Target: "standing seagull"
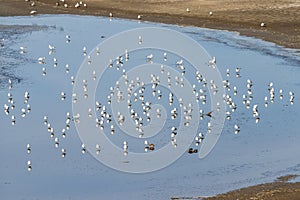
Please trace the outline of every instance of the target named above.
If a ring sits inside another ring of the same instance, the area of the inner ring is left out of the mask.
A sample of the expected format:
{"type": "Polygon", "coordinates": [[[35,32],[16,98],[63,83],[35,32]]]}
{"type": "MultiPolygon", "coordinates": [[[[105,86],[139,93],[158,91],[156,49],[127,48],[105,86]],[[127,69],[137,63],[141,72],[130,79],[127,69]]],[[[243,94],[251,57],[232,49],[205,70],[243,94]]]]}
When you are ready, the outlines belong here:
{"type": "Polygon", "coordinates": [[[27,153],[30,154],[31,152],[31,148],[30,144],[27,144],[27,153]]]}
{"type": "Polygon", "coordinates": [[[27,162],[27,169],[29,173],[32,169],[31,162],[29,159],[27,162]]]}
{"type": "Polygon", "coordinates": [[[240,131],[240,129],[238,125],[236,123],[234,126],[235,132],[234,130],[235,134],[238,134],[240,131]]]}
{"type": "Polygon", "coordinates": [[[66,35],[66,43],[70,43],[70,36],[68,35],[66,35]]]}

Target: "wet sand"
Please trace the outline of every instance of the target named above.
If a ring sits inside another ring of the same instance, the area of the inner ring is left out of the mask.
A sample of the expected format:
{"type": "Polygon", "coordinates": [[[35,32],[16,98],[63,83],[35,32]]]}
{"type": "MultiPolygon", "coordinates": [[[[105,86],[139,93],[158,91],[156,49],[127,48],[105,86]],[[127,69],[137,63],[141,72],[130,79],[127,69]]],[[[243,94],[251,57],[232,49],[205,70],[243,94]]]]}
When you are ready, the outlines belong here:
{"type": "Polygon", "coordinates": [[[221,1],[215,0],[150,0],[146,1],[140,0],[87,0],[82,2],[87,4],[87,8],[82,5],[78,8],[74,8],[77,1],[71,0],[66,0],[68,8],[64,7],[62,2],[51,0],[35,0],[35,6],[31,6],[32,0],[28,2],[21,0],[0,0],[0,16],[29,15],[31,10],[36,10],[38,14],[69,14],[92,15],[109,16],[110,11],[116,17],[133,19],[137,19],[137,15],[141,15],[143,20],[174,24],[187,25],[240,32],[243,35],[252,36],[287,47],[300,49],[300,4],[299,0],[286,0],[282,1],[272,0],[250,0],[225,0],[221,1]],[[261,27],[262,21],[267,26],[261,27]],[[188,7],[190,12],[186,12],[188,7]],[[59,2],[59,6],[55,3],[59,2]],[[212,11],[212,15],[208,14],[212,11]]]}

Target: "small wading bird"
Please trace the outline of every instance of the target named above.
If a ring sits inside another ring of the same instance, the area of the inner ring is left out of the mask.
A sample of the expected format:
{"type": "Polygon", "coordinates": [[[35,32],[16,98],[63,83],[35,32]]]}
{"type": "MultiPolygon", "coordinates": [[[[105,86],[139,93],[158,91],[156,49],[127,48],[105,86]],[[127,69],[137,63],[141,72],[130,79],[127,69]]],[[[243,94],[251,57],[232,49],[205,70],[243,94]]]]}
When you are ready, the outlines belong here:
{"type": "Polygon", "coordinates": [[[197,153],[199,151],[197,149],[189,148],[188,151],[189,154],[197,153]]]}

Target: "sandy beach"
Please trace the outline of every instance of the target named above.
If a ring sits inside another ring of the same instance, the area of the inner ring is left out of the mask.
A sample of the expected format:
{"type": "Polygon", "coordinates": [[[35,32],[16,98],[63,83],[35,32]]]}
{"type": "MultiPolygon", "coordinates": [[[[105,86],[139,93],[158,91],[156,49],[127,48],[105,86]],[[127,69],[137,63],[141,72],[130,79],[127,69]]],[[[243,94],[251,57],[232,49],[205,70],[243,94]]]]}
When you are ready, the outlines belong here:
{"type": "MultiPolygon", "coordinates": [[[[88,0],[83,2],[87,4],[86,7],[82,5],[78,8],[74,8],[77,1],[70,0],[66,0],[67,7],[61,1],[43,0],[36,0],[34,6],[31,5],[33,1],[15,0],[0,0],[0,16],[21,16],[30,15],[30,12],[34,10],[38,14],[74,14],[85,15],[108,16],[112,13],[113,17],[133,19],[138,19],[139,14],[142,20],[172,24],[185,25],[232,31],[238,32],[242,35],[254,37],[269,41],[288,48],[300,49],[300,0],[284,0],[280,1],[274,0],[264,1],[256,0],[225,0],[221,1],[213,0],[149,0],[145,2],[141,0],[88,0]],[[262,22],[266,26],[261,26],[262,22]]],[[[272,183],[267,183],[233,191],[213,197],[205,198],[209,200],[230,199],[271,199],[290,200],[299,199],[300,193],[300,183],[292,183],[288,181],[296,177],[296,175],[291,175],[280,177],[272,183]]],[[[201,197],[175,197],[171,199],[204,199],[201,197]]]]}
{"type": "Polygon", "coordinates": [[[91,0],[83,1],[87,6],[82,6],[75,8],[76,1],[72,0],[64,1],[68,5],[67,9],[62,2],[58,1],[43,0],[35,1],[35,6],[30,6],[33,1],[15,0],[0,0],[0,16],[6,16],[29,15],[30,11],[35,10],[37,14],[70,14],[91,15],[108,16],[111,12],[114,17],[136,19],[140,14],[143,20],[173,24],[188,25],[225,30],[236,31],[243,35],[252,36],[290,48],[300,49],[300,16],[299,12],[300,4],[299,0],[290,0],[278,1],[274,0],[266,1],[254,0],[250,1],[240,0],[209,1],[203,0],[150,0],[146,2],[141,0],[119,0],[115,1],[105,0],[91,0]],[[264,27],[260,26],[262,22],[266,25],[264,27]]]}

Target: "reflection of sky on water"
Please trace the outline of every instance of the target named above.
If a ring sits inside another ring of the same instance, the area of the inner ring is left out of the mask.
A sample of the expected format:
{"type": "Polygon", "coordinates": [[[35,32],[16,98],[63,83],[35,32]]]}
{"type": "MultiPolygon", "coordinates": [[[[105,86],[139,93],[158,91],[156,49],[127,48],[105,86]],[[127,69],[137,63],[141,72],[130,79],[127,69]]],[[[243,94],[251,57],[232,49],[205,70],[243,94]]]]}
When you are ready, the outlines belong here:
{"type": "Polygon", "coordinates": [[[35,198],[50,199],[100,199],[169,199],[172,195],[185,196],[209,195],[253,184],[272,180],[279,175],[298,172],[300,168],[298,156],[300,138],[298,120],[300,111],[298,97],[300,86],[299,56],[294,52],[251,38],[241,37],[234,33],[194,28],[184,28],[158,24],[144,23],[139,24],[135,21],[119,20],[86,16],[39,16],[35,17],[6,17],[1,19],[2,25],[35,25],[17,31],[9,26],[5,29],[1,27],[0,31],[8,40],[0,55],[1,71],[1,86],[0,97],[1,109],[7,101],[7,89],[2,86],[10,78],[16,79],[12,93],[17,106],[12,112],[16,117],[16,126],[10,127],[10,119],[1,111],[0,116],[1,129],[0,166],[0,189],[1,199],[31,199],[35,198]],[[157,172],[141,175],[135,175],[118,172],[104,166],[87,154],[81,155],[81,142],[72,124],[66,139],[60,138],[60,148],[67,148],[67,157],[62,160],[60,149],[56,149],[43,123],[43,115],[47,115],[58,136],[64,125],[67,112],[71,112],[71,75],[75,76],[76,72],[83,60],[82,49],[85,45],[88,52],[105,38],[127,29],[154,25],[171,28],[186,33],[201,44],[212,56],[216,56],[219,69],[225,78],[226,67],[233,71],[238,66],[242,68],[240,79],[230,78],[231,85],[240,88],[238,96],[233,99],[239,107],[232,117],[231,121],[227,121],[221,137],[211,154],[203,160],[198,160],[197,155],[186,154],[171,166],[157,172]],[[248,78],[252,79],[254,102],[258,103],[261,119],[257,125],[252,118],[252,110],[247,110],[242,103],[242,94],[246,93],[246,82],[248,78]],[[19,114],[23,105],[23,95],[26,90],[30,91],[32,111],[22,120],[19,114]],[[270,103],[268,108],[264,108],[264,96],[268,96],[267,83],[274,82],[277,97],[274,104],[270,103]],[[294,90],[296,97],[294,106],[290,106],[288,100],[288,90],[294,90]],[[233,135],[233,127],[236,122],[240,125],[241,131],[239,136],[233,135]],[[56,53],[48,56],[48,44],[56,45],[56,53]],[[32,162],[33,170],[29,175],[26,169],[26,163],[29,158],[32,162]],[[36,58],[46,56],[46,65],[41,67],[36,58]],[[281,87],[284,92],[284,100],[279,102],[278,91],[281,87]],[[60,91],[65,91],[68,95],[64,103],[60,99],[60,91]],[[32,154],[26,155],[26,143],[32,144],[32,154]],[[23,55],[19,54],[19,46],[25,46],[27,53],[23,55]],[[67,45],[64,38],[67,34],[71,36],[71,43],[67,45]],[[58,59],[58,68],[53,68],[53,56],[58,59]],[[47,67],[47,77],[42,77],[42,67],[47,67]],[[65,73],[65,64],[70,65],[70,74],[65,73]],[[45,25],[50,26],[36,29],[36,25],[45,25]],[[17,80],[21,80],[21,84],[16,84],[17,80]]]}

